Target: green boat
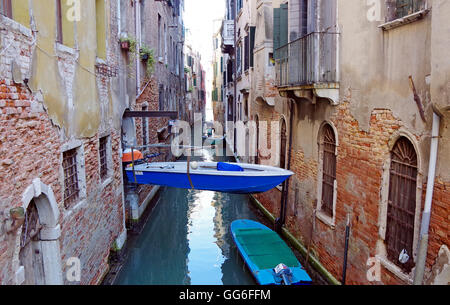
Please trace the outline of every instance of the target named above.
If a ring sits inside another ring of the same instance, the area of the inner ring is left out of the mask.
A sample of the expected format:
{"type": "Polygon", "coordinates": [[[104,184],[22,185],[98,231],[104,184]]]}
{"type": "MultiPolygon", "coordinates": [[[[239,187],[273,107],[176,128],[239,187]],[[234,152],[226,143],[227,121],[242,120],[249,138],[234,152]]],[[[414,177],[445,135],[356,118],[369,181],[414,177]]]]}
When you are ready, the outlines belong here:
{"type": "Polygon", "coordinates": [[[286,243],[280,238],[278,234],[267,227],[257,222],[250,220],[244,219],[242,220],[235,220],[231,225],[231,230],[232,236],[240,253],[255,279],[261,285],[309,285],[313,282],[311,279],[286,243]]]}

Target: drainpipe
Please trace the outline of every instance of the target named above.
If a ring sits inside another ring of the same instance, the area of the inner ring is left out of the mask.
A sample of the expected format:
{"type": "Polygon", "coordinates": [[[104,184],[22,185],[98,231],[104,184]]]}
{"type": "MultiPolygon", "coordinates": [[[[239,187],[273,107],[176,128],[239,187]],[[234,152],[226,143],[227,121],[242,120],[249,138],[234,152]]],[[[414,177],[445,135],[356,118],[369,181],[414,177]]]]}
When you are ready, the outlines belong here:
{"type": "Polygon", "coordinates": [[[432,136],[430,150],[430,156],[428,176],[425,204],[424,210],[422,216],[421,230],[420,234],[419,245],[418,258],[415,270],[414,285],[422,285],[423,281],[427,254],[428,242],[429,234],[428,236],[430,220],[435,177],[436,166],[438,147],[439,135],[440,117],[433,111],[433,119],[432,136]]]}
{"type": "Polygon", "coordinates": [[[233,137],[234,141],[233,142],[233,152],[236,157],[236,151],[236,122],[237,100],[237,74],[236,76],[237,70],[237,43],[236,38],[237,22],[236,17],[237,19],[237,1],[233,0],[233,16],[232,14],[234,21],[234,50],[233,71],[233,77],[234,75],[233,83],[234,89],[233,110],[234,134],[233,137]]]}
{"type": "MultiPolygon", "coordinates": [[[[283,183],[281,203],[280,217],[276,220],[275,224],[275,228],[278,233],[282,233],[282,227],[285,223],[286,215],[288,194],[289,192],[289,182],[290,178],[289,178],[283,183]]],[[[294,101],[293,99],[289,99],[290,103],[290,121],[289,132],[288,159],[287,170],[290,170],[291,158],[292,141],[293,119],[293,111],[294,101]]]]}
{"type": "Polygon", "coordinates": [[[136,52],[137,52],[136,57],[136,94],[139,94],[140,90],[140,61],[139,63],[140,57],[139,55],[141,43],[140,23],[140,0],[136,0],[134,1],[135,7],[135,29],[137,41],[136,52]]]}

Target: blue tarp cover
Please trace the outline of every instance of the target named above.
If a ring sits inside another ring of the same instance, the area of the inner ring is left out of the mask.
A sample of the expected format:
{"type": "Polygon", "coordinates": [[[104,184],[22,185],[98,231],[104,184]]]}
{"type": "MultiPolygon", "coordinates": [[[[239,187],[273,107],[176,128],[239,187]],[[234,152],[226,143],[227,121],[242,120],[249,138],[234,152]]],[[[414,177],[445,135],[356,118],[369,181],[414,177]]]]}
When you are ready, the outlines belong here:
{"type": "Polygon", "coordinates": [[[222,162],[218,162],[217,165],[217,170],[220,171],[233,171],[240,172],[244,171],[244,169],[238,165],[230,164],[222,162]]]}

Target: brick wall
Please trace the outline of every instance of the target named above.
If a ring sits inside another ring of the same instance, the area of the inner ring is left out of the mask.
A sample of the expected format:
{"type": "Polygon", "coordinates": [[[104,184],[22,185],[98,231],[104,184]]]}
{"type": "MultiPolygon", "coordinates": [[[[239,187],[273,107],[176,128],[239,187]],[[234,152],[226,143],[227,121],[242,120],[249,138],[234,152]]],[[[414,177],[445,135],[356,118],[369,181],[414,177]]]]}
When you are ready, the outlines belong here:
{"type": "Polygon", "coordinates": [[[450,182],[445,182],[438,178],[435,182],[433,197],[429,234],[429,240],[427,262],[427,267],[431,268],[436,262],[439,250],[442,245],[450,246],[450,182]]]}
{"type": "MultiPolygon", "coordinates": [[[[389,158],[390,151],[389,144],[398,132],[404,129],[404,124],[388,109],[375,109],[370,116],[370,128],[368,132],[360,130],[357,120],[350,114],[348,101],[338,106],[331,116],[327,118],[335,126],[338,136],[337,173],[337,193],[335,223],[333,227],[320,219],[311,217],[317,204],[317,186],[318,166],[317,153],[306,158],[301,145],[296,145],[292,152],[291,169],[295,174],[290,183],[286,225],[293,234],[308,246],[314,221],[315,227],[313,233],[312,252],[321,262],[339,281],[342,277],[345,237],[345,228],[348,212],[351,216],[351,234],[349,247],[347,273],[347,284],[370,284],[366,276],[369,267],[366,264],[368,259],[380,255],[378,248],[382,241],[379,232],[381,195],[383,188],[383,176],[385,163],[389,158]]],[[[449,215],[450,203],[449,182],[437,179],[434,196],[430,228],[430,238],[427,261],[427,270],[434,266],[441,245],[449,245],[449,215]]],[[[280,191],[274,189],[266,193],[255,196],[277,217],[279,217],[280,191]]],[[[382,264],[381,284],[401,284],[410,283],[412,273],[407,281],[396,272],[382,264]]],[[[412,135],[415,143],[427,143],[426,135],[412,135]]],[[[424,198],[426,187],[426,177],[421,177],[422,185],[417,185],[424,198]]],[[[425,157],[420,173],[427,173],[428,164],[425,157]]],[[[261,109],[257,109],[260,120],[269,118],[261,109]]],[[[423,199],[420,208],[419,225],[416,221],[416,232],[418,232],[423,206],[423,199]]],[[[312,143],[317,149],[317,140],[313,138],[312,143]]],[[[417,151],[419,158],[425,152],[417,151]]],[[[418,147],[428,147],[421,144],[418,147]]],[[[298,136],[295,132],[294,137],[298,136]]]]}

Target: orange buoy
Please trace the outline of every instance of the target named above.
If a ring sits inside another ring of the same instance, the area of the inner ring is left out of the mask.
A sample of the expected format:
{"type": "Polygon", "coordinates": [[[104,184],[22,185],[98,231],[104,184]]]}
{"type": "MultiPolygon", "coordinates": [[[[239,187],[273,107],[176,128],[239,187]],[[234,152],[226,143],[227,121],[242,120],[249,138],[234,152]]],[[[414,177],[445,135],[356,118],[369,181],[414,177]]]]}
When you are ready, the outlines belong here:
{"type": "Polygon", "coordinates": [[[134,159],[134,161],[141,160],[143,159],[143,155],[141,151],[134,149],[133,152],[133,158],[132,155],[132,151],[131,149],[127,149],[123,152],[122,161],[123,162],[132,162],[134,159]]]}

